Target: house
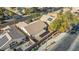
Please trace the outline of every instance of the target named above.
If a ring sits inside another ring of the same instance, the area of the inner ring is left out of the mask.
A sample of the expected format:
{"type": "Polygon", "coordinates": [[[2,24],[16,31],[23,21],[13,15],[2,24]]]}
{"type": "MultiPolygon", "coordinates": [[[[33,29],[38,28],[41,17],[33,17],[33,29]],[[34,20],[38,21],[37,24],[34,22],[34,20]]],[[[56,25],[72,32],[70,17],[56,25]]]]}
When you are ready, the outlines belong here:
{"type": "MultiPolygon", "coordinates": [[[[1,47],[0,48],[1,50],[10,51],[10,50],[13,50],[13,47],[15,49],[16,52],[17,50],[21,50],[21,49],[24,50],[30,48],[30,46],[34,45],[36,43],[34,41],[28,38],[27,35],[24,34],[24,33],[21,32],[20,30],[15,27],[15,25],[8,26],[2,29],[5,32],[2,35],[3,37],[0,39],[3,40],[3,41],[0,41],[0,42],[2,42],[1,47]],[[17,46],[17,44],[21,44],[21,45],[17,46]],[[4,41],[4,40],[6,40],[4,41]],[[18,43],[16,44],[16,43],[18,43]],[[2,44],[4,44],[2,45],[2,44]],[[20,49],[20,48],[22,48],[20,49]],[[5,36],[4,35],[5,35],[5,36]]],[[[0,35],[1,36],[1,35],[0,35]]]]}
{"type": "Polygon", "coordinates": [[[79,8],[77,7],[73,7],[75,8],[72,8],[71,12],[77,14],[79,14],[79,8]]]}
{"type": "Polygon", "coordinates": [[[22,30],[24,29],[24,26],[25,28],[28,24],[24,22],[20,22],[16,24],[16,27],[22,30]]]}
{"type": "Polygon", "coordinates": [[[18,51],[19,48],[19,51],[23,51],[27,50],[32,47],[35,43],[33,40],[29,39],[30,40],[21,45],[16,47],[16,51],[18,51]]]}
{"type": "Polygon", "coordinates": [[[42,37],[42,36],[46,35],[47,31],[47,26],[43,21],[39,20],[35,21],[27,25],[27,23],[25,27],[25,25],[21,27],[22,26],[18,26],[16,23],[16,26],[24,32],[30,37],[33,39],[38,40],[36,41],[40,41],[42,37]]]}
{"type": "Polygon", "coordinates": [[[10,37],[8,33],[4,33],[6,34],[1,34],[0,37],[0,50],[4,50],[10,46],[8,45],[12,38],[10,37]]]}
{"type": "Polygon", "coordinates": [[[48,15],[44,15],[39,19],[42,21],[46,22],[48,25],[56,19],[57,15],[55,14],[46,14],[48,15]]]}
{"type": "Polygon", "coordinates": [[[64,13],[71,10],[72,9],[68,7],[64,7],[63,9],[63,13],[64,13]]]}
{"type": "Polygon", "coordinates": [[[9,27],[3,28],[3,32],[4,31],[0,36],[0,49],[3,50],[4,50],[10,47],[9,45],[13,42],[15,41],[19,43],[23,41],[23,40],[27,40],[25,35],[20,31],[13,25],[11,26],[7,26],[9,27]]]}

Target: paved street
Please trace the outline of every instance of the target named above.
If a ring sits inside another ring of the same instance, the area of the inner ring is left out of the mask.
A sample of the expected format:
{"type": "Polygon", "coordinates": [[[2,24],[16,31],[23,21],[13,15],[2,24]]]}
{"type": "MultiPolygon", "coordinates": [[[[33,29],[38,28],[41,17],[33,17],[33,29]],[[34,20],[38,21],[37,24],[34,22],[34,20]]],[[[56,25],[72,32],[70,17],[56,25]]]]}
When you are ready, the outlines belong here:
{"type": "Polygon", "coordinates": [[[64,51],[68,50],[68,49],[77,37],[77,35],[75,34],[69,34],[63,38],[57,43],[56,44],[54,47],[50,48],[51,51],[64,51]]]}
{"type": "Polygon", "coordinates": [[[71,51],[79,51],[79,34],[77,37],[68,50],[71,51]]]}

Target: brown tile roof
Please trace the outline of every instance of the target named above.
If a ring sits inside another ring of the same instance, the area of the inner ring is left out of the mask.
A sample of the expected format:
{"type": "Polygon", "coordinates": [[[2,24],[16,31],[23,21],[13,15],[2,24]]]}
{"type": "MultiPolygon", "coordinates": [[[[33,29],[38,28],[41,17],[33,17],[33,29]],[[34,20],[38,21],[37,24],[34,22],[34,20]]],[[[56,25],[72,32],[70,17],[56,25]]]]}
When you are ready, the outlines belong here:
{"type": "Polygon", "coordinates": [[[28,32],[28,33],[32,35],[35,34],[39,33],[40,31],[44,29],[44,27],[48,26],[43,22],[44,21],[38,20],[30,24],[26,27],[25,28],[28,32]]]}

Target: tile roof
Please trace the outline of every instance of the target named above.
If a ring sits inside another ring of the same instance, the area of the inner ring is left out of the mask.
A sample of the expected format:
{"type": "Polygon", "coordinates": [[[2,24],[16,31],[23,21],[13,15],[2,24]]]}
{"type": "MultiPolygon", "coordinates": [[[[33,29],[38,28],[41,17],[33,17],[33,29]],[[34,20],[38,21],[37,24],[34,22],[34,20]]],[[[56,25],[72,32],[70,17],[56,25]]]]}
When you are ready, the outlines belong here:
{"type": "Polygon", "coordinates": [[[38,33],[42,30],[47,26],[43,21],[39,20],[38,20],[34,22],[25,27],[25,28],[29,34],[33,35],[38,33]]]}

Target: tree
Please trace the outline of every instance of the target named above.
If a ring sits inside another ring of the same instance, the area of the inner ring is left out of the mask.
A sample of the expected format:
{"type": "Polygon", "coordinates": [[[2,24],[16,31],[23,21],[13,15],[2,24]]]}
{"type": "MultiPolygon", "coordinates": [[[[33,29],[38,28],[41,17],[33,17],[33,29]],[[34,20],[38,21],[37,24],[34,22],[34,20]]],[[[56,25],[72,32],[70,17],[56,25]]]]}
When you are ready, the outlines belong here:
{"type": "Polygon", "coordinates": [[[27,15],[31,14],[32,10],[31,8],[25,8],[25,15],[27,15]]]}
{"type": "Polygon", "coordinates": [[[8,10],[8,15],[11,16],[15,15],[14,14],[13,12],[9,11],[8,10]]]}
{"type": "Polygon", "coordinates": [[[4,10],[1,6],[0,11],[0,24],[2,24],[4,20],[3,14],[4,10]]]}
{"type": "Polygon", "coordinates": [[[59,31],[61,32],[65,32],[71,25],[72,24],[78,24],[79,22],[79,21],[78,17],[72,14],[70,10],[66,12],[65,13],[61,12],[57,14],[57,19],[50,24],[49,27],[52,31],[60,30],[59,31]]]}

